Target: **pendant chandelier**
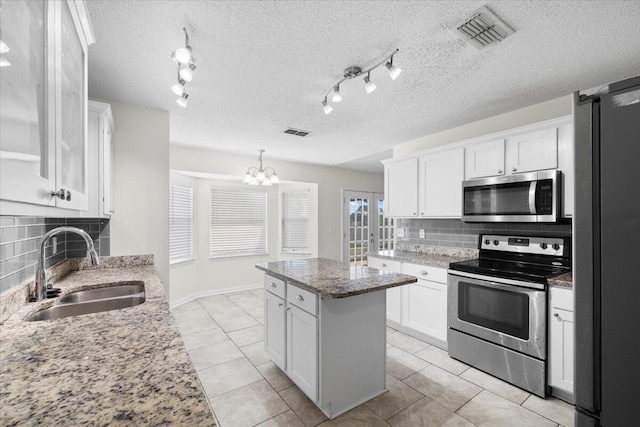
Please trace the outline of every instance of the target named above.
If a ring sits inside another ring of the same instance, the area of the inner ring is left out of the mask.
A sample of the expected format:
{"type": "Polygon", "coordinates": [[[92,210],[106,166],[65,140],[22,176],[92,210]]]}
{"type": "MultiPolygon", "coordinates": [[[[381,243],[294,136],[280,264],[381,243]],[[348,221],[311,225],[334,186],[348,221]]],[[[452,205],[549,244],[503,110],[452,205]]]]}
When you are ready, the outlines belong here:
{"type": "Polygon", "coordinates": [[[275,171],[272,167],[268,167],[263,169],[262,158],[262,154],[266,151],[263,149],[258,149],[259,157],[259,168],[254,167],[250,167],[247,172],[243,180],[244,183],[251,185],[257,185],[270,186],[274,184],[278,184],[280,182],[278,177],[275,171]]]}

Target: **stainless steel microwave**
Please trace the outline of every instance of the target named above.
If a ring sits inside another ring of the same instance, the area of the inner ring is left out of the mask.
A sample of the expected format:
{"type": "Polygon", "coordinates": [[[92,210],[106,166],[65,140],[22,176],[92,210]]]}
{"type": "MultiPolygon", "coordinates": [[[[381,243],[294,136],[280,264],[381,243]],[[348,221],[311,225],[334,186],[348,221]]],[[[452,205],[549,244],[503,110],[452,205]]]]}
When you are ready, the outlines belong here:
{"type": "Polygon", "coordinates": [[[560,171],[543,171],[514,175],[506,177],[497,177],[463,181],[462,186],[462,203],[463,207],[462,220],[466,222],[528,222],[553,223],[559,220],[561,209],[561,179],[562,175],[560,171]]]}

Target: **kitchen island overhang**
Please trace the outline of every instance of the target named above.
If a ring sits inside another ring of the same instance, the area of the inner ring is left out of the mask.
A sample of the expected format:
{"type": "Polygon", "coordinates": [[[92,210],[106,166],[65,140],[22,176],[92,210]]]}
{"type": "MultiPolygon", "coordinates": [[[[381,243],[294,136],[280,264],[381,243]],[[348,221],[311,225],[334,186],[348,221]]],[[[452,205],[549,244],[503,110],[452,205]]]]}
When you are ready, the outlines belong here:
{"type": "Polygon", "coordinates": [[[280,369],[330,418],[334,418],[387,391],[386,380],[386,289],[416,282],[416,277],[360,266],[355,266],[324,258],[315,258],[255,264],[257,268],[265,272],[265,350],[280,369]]]}

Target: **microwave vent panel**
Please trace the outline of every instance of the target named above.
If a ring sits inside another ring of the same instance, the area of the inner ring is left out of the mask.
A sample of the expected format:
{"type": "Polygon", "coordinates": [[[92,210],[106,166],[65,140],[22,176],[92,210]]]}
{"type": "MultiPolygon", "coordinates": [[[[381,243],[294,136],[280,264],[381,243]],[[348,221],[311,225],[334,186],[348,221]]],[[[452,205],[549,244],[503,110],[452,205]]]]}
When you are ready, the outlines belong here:
{"type": "Polygon", "coordinates": [[[477,10],[469,17],[450,28],[462,39],[479,50],[491,44],[496,43],[502,40],[515,32],[512,28],[491,11],[486,5],[477,10]]]}

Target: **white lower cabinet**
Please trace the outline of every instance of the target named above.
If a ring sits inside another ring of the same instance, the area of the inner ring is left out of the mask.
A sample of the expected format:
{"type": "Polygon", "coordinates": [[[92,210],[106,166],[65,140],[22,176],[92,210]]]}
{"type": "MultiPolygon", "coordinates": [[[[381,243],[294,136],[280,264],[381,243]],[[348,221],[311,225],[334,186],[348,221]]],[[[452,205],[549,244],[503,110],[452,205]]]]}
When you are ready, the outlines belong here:
{"type": "Polygon", "coordinates": [[[287,360],[286,373],[297,386],[313,401],[317,401],[318,362],[317,358],[318,354],[317,350],[318,342],[317,338],[318,334],[318,318],[293,305],[288,305],[287,310],[287,360]]]}
{"type": "Polygon", "coordinates": [[[265,321],[264,330],[264,338],[265,352],[270,356],[272,360],[280,369],[285,370],[286,344],[284,332],[286,319],[285,300],[268,291],[264,293],[264,317],[265,321]]]}
{"type": "Polygon", "coordinates": [[[573,401],[574,379],[574,312],[573,289],[550,286],[549,291],[549,358],[548,381],[553,394],[570,401],[573,401]]]}
{"type": "MultiPolygon", "coordinates": [[[[391,323],[392,326],[396,326],[400,324],[401,320],[402,304],[402,290],[405,286],[400,286],[398,287],[390,288],[386,290],[387,302],[387,318],[391,323]]],[[[401,272],[401,263],[398,261],[394,261],[372,257],[368,257],[368,266],[376,269],[399,273],[401,272]]]]}

